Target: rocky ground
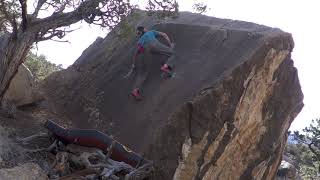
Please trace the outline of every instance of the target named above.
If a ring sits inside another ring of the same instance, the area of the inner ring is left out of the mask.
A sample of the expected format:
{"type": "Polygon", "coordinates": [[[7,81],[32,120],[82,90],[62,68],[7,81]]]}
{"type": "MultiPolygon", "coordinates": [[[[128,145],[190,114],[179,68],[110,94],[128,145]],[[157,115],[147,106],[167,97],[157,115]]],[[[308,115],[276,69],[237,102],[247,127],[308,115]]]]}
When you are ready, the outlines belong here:
{"type": "Polygon", "coordinates": [[[1,135],[1,142],[0,151],[1,160],[0,165],[1,169],[0,174],[1,179],[18,179],[24,176],[28,179],[28,178],[33,179],[30,177],[39,177],[39,179],[46,179],[47,177],[46,172],[50,171],[49,170],[50,162],[51,164],[55,156],[50,156],[50,154],[46,152],[39,152],[35,153],[29,152],[29,150],[36,149],[47,146],[51,143],[46,139],[38,139],[29,144],[25,145],[19,140],[22,138],[41,132],[46,132],[43,126],[43,121],[49,118],[56,118],[58,117],[43,108],[33,106],[29,106],[17,110],[14,118],[0,117],[1,135]]]}
{"type": "MultiPolygon", "coordinates": [[[[63,122],[63,118],[51,112],[44,105],[31,105],[19,108],[16,113],[14,118],[10,118],[0,117],[1,124],[0,135],[0,179],[4,180],[19,179],[27,180],[58,179],[62,180],[77,179],[108,179],[113,180],[124,179],[128,180],[141,179],[146,176],[149,176],[152,171],[152,165],[150,164],[135,168],[125,163],[114,161],[109,158],[111,153],[105,154],[99,149],[73,145],[65,145],[58,141],[54,141],[48,136],[47,131],[44,127],[44,122],[49,119],[58,119],[63,122]],[[146,172],[149,174],[144,174],[146,172]]],[[[69,125],[64,124],[64,128],[69,125]]]]}
{"type": "MultiPolygon", "coordinates": [[[[24,156],[23,151],[24,147],[16,140],[25,137],[42,132],[46,132],[43,126],[45,120],[53,118],[57,118],[57,116],[51,113],[45,109],[33,106],[28,106],[30,107],[25,107],[21,109],[18,109],[16,114],[14,118],[0,117],[1,119],[2,134],[2,138],[7,139],[7,143],[9,148],[7,150],[3,149],[5,153],[9,153],[3,157],[4,163],[0,166],[5,167],[11,167],[19,163],[24,162],[28,162],[28,159],[24,156]],[[17,150],[17,152],[14,151],[17,150]]],[[[47,145],[42,142],[36,142],[35,146],[47,145]]],[[[3,145],[3,147],[7,145],[3,145]]]]}

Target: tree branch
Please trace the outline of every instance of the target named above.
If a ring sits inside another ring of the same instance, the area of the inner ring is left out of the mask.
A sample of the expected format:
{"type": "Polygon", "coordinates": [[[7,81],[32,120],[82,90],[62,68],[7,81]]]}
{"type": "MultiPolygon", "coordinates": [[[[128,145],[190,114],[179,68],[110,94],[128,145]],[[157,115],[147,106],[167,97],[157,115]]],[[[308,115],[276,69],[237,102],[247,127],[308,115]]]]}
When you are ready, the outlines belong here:
{"type": "Polygon", "coordinates": [[[77,7],[74,11],[66,13],[54,14],[51,16],[41,19],[39,19],[33,22],[33,25],[37,25],[40,24],[45,25],[47,29],[53,29],[64,26],[67,26],[71,24],[75,23],[79,21],[84,17],[82,16],[88,15],[94,11],[94,10],[102,0],[86,0],[88,1],[84,1],[78,8],[77,7]]]}
{"type": "Polygon", "coordinates": [[[39,152],[44,151],[50,152],[57,148],[58,144],[57,146],[58,140],[55,140],[49,147],[45,148],[31,149],[26,149],[25,152],[30,153],[35,153],[39,152]]]}
{"type": "Polygon", "coordinates": [[[320,159],[320,154],[311,146],[315,143],[312,142],[307,144],[309,145],[308,146],[310,150],[316,157],[319,162],[320,159]]]}
{"type": "Polygon", "coordinates": [[[42,41],[49,40],[53,38],[53,37],[57,37],[61,39],[62,38],[65,36],[65,32],[62,30],[53,30],[45,34],[51,34],[45,37],[44,36],[44,35],[36,41],[39,41],[37,42],[42,41]]]}
{"type": "Polygon", "coordinates": [[[9,22],[12,28],[13,37],[16,37],[17,35],[17,28],[18,30],[17,25],[16,18],[14,14],[10,14],[7,10],[6,8],[7,6],[11,6],[13,5],[13,1],[11,5],[5,4],[5,2],[4,1],[0,1],[0,11],[3,15],[5,20],[6,19],[9,22]]]}
{"type": "MultiPolygon", "coordinates": [[[[56,14],[60,14],[63,13],[64,10],[68,7],[72,7],[74,10],[76,7],[74,0],[61,0],[59,1],[46,2],[46,4],[47,4],[55,9],[52,15],[56,14]]],[[[79,5],[78,3],[77,5],[79,5]]]]}
{"type": "Polygon", "coordinates": [[[86,0],[79,5],[76,9],[70,12],[64,13],[62,12],[65,8],[63,4],[58,11],[50,16],[42,19],[38,19],[34,20],[30,26],[32,26],[34,32],[38,33],[37,41],[47,40],[47,38],[42,39],[47,32],[53,34],[48,31],[51,29],[57,29],[64,26],[68,26],[77,22],[83,19],[90,24],[97,24],[103,27],[107,27],[111,28],[115,26],[121,19],[131,12],[131,8],[130,4],[125,1],[121,0],[86,0]]]}
{"type": "Polygon", "coordinates": [[[21,23],[22,31],[25,31],[27,27],[27,7],[26,0],[19,0],[19,2],[21,6],[21,15],[22,21],[21,23]]]}
{"type": "Polygon", "coordinates": [[[47,138],[49,137],[47,133],[40,132],[36,134],[33,134],[33,135],[23,138],[17,138],[17,141],[20,142],[25,145],[26,144],[30,143],[28,142],[35,140],[33,139],[42,138],[47,138]]]}
{"type": "Polygon", "coordinates": [[[125,176],[125,180],[129,180],[144,179],[151,176],[154,170],[153,164],[149,163],[148,163],[132,171],[125,176]]]}
{"type": "Polygon", "coordinates": [[[38,35],[36,42],[37,40],[37,42],[50,39],[56,35],[60,35],[61,33],[60,31],[53,34],[53,33],[48,30],[55,29],[65,26],[70,26],[68,25],[73,24],[83,19],[83,15],[84,16],[89,13],[90,14],[97,5],[97,3],[103,0],[88,0],[84,2],[83,2],[78,8],[71,12],[54,14],[51,16],[41,19],[35,20],[31,25],[33,29],[33,31],[37,32],[41,32],[38,35]],[[51,34],[48,36],[51,38],[45,37],[44,37],[47,33],[51,34]]]}
{"type": "Polygon", "coordinates": [[[41,8],[46,1],[47,0],[39,0],[35,9],[34,14],[33,12],[32,17],[36,18],[38,15],[41,8]]]}
{"type": "MultiPolygon", "coordinates": [[[[59,39],[63,39],[61,38],[65,37],[66,33],[69,33],[74,31],[77,29],[71,30],[60,30],[52,29],[54,30],[50,30],[43,34],[40,33],[39,36],[40,38],[37,39],[37,42],[48,40],[54,40],[51,38],[58,37],[59,39]]],[[[69,41],[65,41],[55,40],[54,41],[63,42],[67,42],[69,41]]]]}

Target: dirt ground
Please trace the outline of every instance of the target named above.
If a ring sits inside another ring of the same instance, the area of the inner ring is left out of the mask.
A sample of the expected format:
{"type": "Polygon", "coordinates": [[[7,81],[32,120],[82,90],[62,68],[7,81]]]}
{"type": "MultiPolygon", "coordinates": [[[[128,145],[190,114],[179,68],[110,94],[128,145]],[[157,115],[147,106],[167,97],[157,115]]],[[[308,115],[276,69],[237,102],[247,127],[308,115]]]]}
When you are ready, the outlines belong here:
{"type": "Polygon", "coordinates": [[[50,144],[50,140],[47,138],[41,138],[37,139],[26,145],[22,144],[19,140],[21,138],[27,137],[40,132],[48,132],[43,126],[46,120],[51,119],[58,119],[62,121],[63,118],[49,111],[47,107],[43,104],[31,105],[19,108],[16,113],[14,118],[9,118],[1,116],[0,117],[0,168],[10,168],[22,163],[35,162],[40,165],[43,169],[47,169],[50,162],[54,157],[47,157],[51,155],[45,152],[33,153],[26,152],[26,150],[31,149],[35,149],[44,147],[48,147],[50,144]]]}

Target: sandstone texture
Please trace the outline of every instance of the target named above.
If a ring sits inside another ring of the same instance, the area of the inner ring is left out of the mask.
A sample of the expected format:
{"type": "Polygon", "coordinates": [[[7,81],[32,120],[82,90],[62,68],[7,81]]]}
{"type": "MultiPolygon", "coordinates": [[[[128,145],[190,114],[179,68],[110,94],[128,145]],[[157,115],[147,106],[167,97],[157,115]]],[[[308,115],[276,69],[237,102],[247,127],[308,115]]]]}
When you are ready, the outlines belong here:
{"type": "Polygon", "coordinates": [[[199,180],[274,179],[279,165],[287,137],[287,131],[291,123],[303,106],[303,98],[296,69],[290,55],[294,45],[291,34],[273,28],[246,22],[214,18],[192,13],[182,12],[179,17],[160,19],[140,13],[131,17],[129,25],[133,28],[138,25],[144,25],[149,28],[165,32],[175,41],[176,58],[175,75],[172,79],[166,80],[161,77],[159,68],[166,58],[158,55],[152,56],[152,68],[143,89],[143,101],[137,102],[131,99],[129,94],[133,87],[135,76],[134,72],[129,78],[122,77],[128,72],[136,41],[134,34],[127,33],[127,37],[121,36],[125,30],[123,23],[102,40],[98,39],[91,47],[87,49],[75,64],[67,69],[53,74],[44,83],[48,99],[55,111],[68,117],[74,127],[98,129],[113,136],[117,140],[154,161],[156,169],[154,179],[199,180]]]}

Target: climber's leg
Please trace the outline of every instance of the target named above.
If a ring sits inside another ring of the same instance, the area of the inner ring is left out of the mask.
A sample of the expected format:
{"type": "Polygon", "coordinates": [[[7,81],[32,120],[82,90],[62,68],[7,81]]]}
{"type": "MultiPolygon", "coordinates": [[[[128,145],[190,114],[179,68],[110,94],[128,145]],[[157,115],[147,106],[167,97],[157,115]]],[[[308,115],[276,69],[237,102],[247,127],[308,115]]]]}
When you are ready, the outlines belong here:
{"type": "Polygon", "coordinates": [[[150,63],[151,61],[150,56],[148,51],[145,51],[144,53],[140,55],[138,59],[136,61],[136,76],[133,91],[132,89],[131,95],[137,99],[137,100],[141,100],[142,96],[141,97],[142,89],[146,81],[149,74],[150,68],[150,63]]]}
{"type": "Polygon", "coordinates": [[[175,53],[173,49],[173,48],[167,46],[156,40],[151,43],[150,44],[151,48],[151,52],[153,53],[160,54],[167,56],[168,58],[166,62],[166,64],[172,68],[174,67],[175,53]]]}
{"type": "Polygon", "coordinates": [[[167,73],[169,76],[169,78],[172,74],[172,70],[174,66],[175,53],[173,49],[165,45],[158,41],[154,41],[150,44],[151,48],[151,52],[153,53],[160,54],[167,56],[168,58],[167,60],[160,69],[163,72],[167,73]]]}

